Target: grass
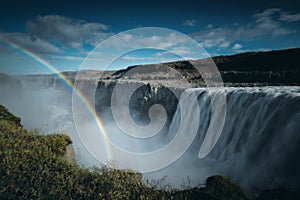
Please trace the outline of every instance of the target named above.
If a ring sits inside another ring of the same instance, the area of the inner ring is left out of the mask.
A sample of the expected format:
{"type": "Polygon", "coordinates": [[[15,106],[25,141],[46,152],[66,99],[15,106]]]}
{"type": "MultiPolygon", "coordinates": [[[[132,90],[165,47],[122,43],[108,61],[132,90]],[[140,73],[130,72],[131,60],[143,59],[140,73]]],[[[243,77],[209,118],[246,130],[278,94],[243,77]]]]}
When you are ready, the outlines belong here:
{"type": "Polygon", "coordinates": [[[96,169],[85,169],[66,161],[63,157],[65,153],[65,147],[72,142],[69,137],[61,134],[57,134],[45,136],[41,135],[36,131],[30,132],[12,122],[5,120],[0,120],[0,174],[1,178],[0,185],[0,199],[168,199],[172,197],[167,192],[158,190],[154,187],[150,188],[145,186],[140,178],[131,171],[127,170],[119,170],[107,168],[96,169]]]}
{"type": "Polygon", "coordinates": [[[17,117],[9,112],[8,109],[1,105],[0,106],[0,120],[3,120],[8,121],[15,124],[15,125],[20,126],[21,126],[20,121],[21,123],[21,119],[18,117],[17,117]]]}

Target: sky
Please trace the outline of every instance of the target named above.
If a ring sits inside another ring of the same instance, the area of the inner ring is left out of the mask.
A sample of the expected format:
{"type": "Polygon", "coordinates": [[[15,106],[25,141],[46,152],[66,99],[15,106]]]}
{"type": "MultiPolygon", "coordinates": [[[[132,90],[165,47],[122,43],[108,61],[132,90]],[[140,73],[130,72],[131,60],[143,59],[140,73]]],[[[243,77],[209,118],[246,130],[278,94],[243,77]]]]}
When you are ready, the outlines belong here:
{"type": "Polygon", "coordinates": [[[295,48],[300,46],[300,2],[295,0],[278,1],[280,0],[224,1],[219,0],[201,1],[187,0],[181,1],[177,0],[169,1],[160,0],[130,1],[95,1],[91,0],[79,1],[25,1],[21,2],[14,0],[2,3],[0,10],[0,73],[13,74],[29,74],[52,73],[54,68],[58,71],[72,71],[82,69],[112,70],[124,68],[131,65],[164,62],[181,59],[199,59],[205,57],[221,55],[228,55],[250,51],[263,51],[277,49],[295,48]],[[201,47],[201,52],[187,45],[192,39],[201,47]],[[144,27],[158,27],[155,29],[148,29],[144,27]],[[118,55],[119,51],[127,54],[118,55]],[[106,46],[100,45],[106,42],[106,46]]]}

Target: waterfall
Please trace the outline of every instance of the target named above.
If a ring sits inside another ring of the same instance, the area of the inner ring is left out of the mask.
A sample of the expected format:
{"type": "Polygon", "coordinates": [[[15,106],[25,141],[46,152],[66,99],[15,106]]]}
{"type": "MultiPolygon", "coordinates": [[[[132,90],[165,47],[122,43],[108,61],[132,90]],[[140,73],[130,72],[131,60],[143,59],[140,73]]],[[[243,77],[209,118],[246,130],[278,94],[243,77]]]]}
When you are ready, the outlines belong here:
{"type": "MultiPolygon", "coordinates": [[[[139,125],[146,125],[149,121],[149,108],[156,103],[161,104],[166,110],[168,118],[166,125],[157,136],[146,139],[134,140],[122,132],[116,125],[109,111],[114,84],[99,82],[95,97],[96,109],[100,114],[108,136],[115,143],[126,150],[139,153],[145,153],[154,151],[167,145],[180,133],[185,136],[180,138],[179,145],[163,158],[160,157],[156,160],[168,159],[172,153],[178,153],[178,159],[165,168],[144,175],[153,178],[160,179],[167,176],[166,183],[175,186],[180,186],[189,177],[191,187],[205,182],[206,178],[212,175],[221,174],[228,176],[234,180],[250,193],[255,193],[265,189],[283,186],[292,188],[300,186],[300,161],[299,157],[300,147],[300,86],[270,87],[216,88],[178,89],[179,99],[166,87],[161,86],[156,88],[148,84],[136,90],[129,102],[129,109],[133,120],[140,120],[139,125]],[[203,157],[199,156],[200,150],[204,143],[212,147],[203,157]],[[224,112],[224,119],[218,117],[218,110],[224,112]],[[216,106],[213,106],[212,97],[215,97],[216,106]],[[220,135],[218,135],[218,124],[221,129],[220,135]],[[216,114],[216,120],[212,121],[214,114],[216,114]],[[216,132],[208,133],[210,128],[216,132]],[[177,152],[184,150],[183,155],[177,152]],[[181,147],[188,144],[188,148],[181,147]],[[220,98],[224,95],[225,99],[220,98]]],[[[40,128],[46,125],[45,129],[47,133],[62,131],[71,135],[79,162],[87,166],[99,166],[99,161],[89,154],[82,144],[77,136],[72,114],[72,101],[70,89],[61,84],[59,79],[44,77],[29,78],[24,77],[20,81],[20,87],[0,88],[1,94],[5,94],[0,97],[0,103],[6,106],[14,113],[22,118],[22,123],[27,129],[40,128]]],[[[82,80],[83,87],[87,90],[91,87],[91,83],[82,80]]],[[[90,131],[89,123],[86,123],[86,132],[90,131]]],[[[135,83],[126,83],[125,88],[135,83]]]]}
{"type": "MultiPolygon", "coordinates": [[[[292,187],[300,185],[300,161],[299,157],[300,147],[300,87],[257,87],[255,88],[222,88],[211,91],[205,88],[194,89],[190,89],[186,92],[182,93],[181,99],[184,99],[184,106],[190,106],[190,114],[182,113],[178,106],[169,129],[170,131],[168,137],[173,137],[172,130],[177,130],[182,116],[187,124],[185,130],[188,135],[190,131],[189,127],[195,126],[195,120],[200,119],[198,127],[197,135],[188,151],[173,165],[161,171],[172,179],[188,176],[192,184],[196,184],[203,183],[206,177],[213,174],[223,174],[232,178],[250,192],[255,192],[258,190],[281,186],[292,187]],[[197,155],[207,133],[208,128],[211,121],[211,96],[222,91],[226,95],[226,116],[225,121],[220,138],[210,153],[205,157],[200,159],[197,155]],[[194,112],[193,107],[193,102],[189,102],[191,93],[196,94],[200,107],[201,113],[194,112]]],[[[172,180],[179,183],[182,179],[172,180]]]]}

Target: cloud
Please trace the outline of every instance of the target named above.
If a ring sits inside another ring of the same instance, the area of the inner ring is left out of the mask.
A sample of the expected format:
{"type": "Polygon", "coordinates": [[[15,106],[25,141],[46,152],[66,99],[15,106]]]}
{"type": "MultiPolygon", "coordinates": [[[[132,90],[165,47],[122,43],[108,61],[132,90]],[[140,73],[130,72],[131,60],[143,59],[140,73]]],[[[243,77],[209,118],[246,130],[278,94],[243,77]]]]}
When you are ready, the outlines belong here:
{"type": "Polygon", "coordinates": [[[153,59],[149,57],[145,57],[141,56],[143,57],[135,56],[125,55],[127,56],[124,56],[120,59],[124,60],[129,61],[140,61],[151,60],[153,59]]]}
{"type": "Polygon", "coordinates": [[[268,9],[267,9],[260,13],[254,14],[253,16],[256,20],[258,22],[262,22],[269,21],[271,20],[271,16],[276,13],[281,12],[281,9],[277,8],[270,8],[268,9]]]}
{"type": "Polygon", "coordinates": [[[33,38],[26,34],[18,33],[0,33],[0,40],[2,40],[8,43],[13,44],[19,46],[24,49],[25,49],[34,53],[40,53],[45,54],[58,53],[62,52],[59,48],[48,42],[42,40],[38,38],[33,38]]]}
{"type": "Polygon", "coordinates": [[[120,60],[120,62],[126,61],[126,65],[133,65],[151,63],[162,63],[167,62],[184,59],[191,59],[191,58],[195,59],[197,58],[191,56],[193,55],[192,50],[187,47],[183,46],[182,46],[171,48],[167,50],[158,50],[144,51],[146,52],[140,51],[142,52],[138,51],[137,52],[131,51],[124,55],[117,58],[116,60],[120,60]]]}
{"type": "Polygon", "coordinates": [[[91,22],[87,22],[83,20],[67,18],[67,17],[59,15],[46,15],[44,16],[38,16],[34,21],[29,21],[26,25],[28,32],[32,38],[38,38],[42,40],[57,42],[65,46],[73,48],[81,48],[83,44],[88,44],[94,46],[99,42],[111,35],[112,33],[108,32],[109,26],[99,23],[91,22]]]}
{"type": "Polygon", "coordinates": [[[198,21],[194,19],[190,19],[183,22],[184,27],[185,26],[189,26],[192,27],[196,26],[196,25],[198,21]]]}
{"type": "Polygon", "coordinates": [[[85,57],[74,56],[70,56],[62,55],[64,56],[59,55],[61,56],[51,56],[51,58],[56,59],[62,60],[75,61],[83,61],[85,57]]]}
{"type": "Polygon", "coordinates": [[[296,22],[300,21],[300,13],[291,13],[285,12],[281,14],[280,19],[280,20],[288,22],[296,22]]]}
{"type": "Polygon", "coordinates": [[[192,50],[186,47],[177,47],[179,48],[175,48],[171,49],[171,52],[175,54],[183,55],[187,55],[193,53],[190,51],[192,50]]]}
{"type": "Polygon", "coordinates": [[[189,56],[194,53],[196,53],[192,51],[192,50],[187,47],[182,46],[184,47],[178,47],[169,49],[168,51],[158,52],[152,55],[155,57],[168,57],[173,56],[171,57],[178,56],[184,56],[184,58],[187,54],[189,56]]]}
{"type": "MultiPolygon", "coordinates": [[[[120,59],[119,63],[124,63],[120,65],[123,66],[129,66],[142,64],[159,63],[171,62],[172,61],[179,60],[180,58],[181,57],[176,57],[172,54],[169,52],[157,52],[159,53],[154,53],[146,56],[142,54],[128,55],[122,56],[120,59]]],[[[116,65],[116,63],[115,63],[112,65],[116,65]]]]}
{"type": "Polygon", "coordinates": [[[107,45],[107,47],[120,48],[128,47],[129,44],[131,48],[142,48],[146,47],[151,48],[151,47],[160,49],[164,49],[173,47],[179,44],[184,44],[187,40],[187,38],[183,37],[180,35],[175,33],[171,33],[166,35],[158,35],[160,34],[149,35],[138,34],[137,35],[126,33],[122,33],[116,37],[112,37],[109,42],[109,43],[102,45],[107,45]]]}
{"type": "Polygon", "coordinates": [[[300,21],[300,13],[290,12],[282,11],[281,9],[275,8],[269,8],[271,9],[266,9],[264,12],[254,15],[255,18],[260,21],[269,21],[269,23],[272,19],[271,18],[272,14],[273,16],[277,14],[279,17],[277,18],[281,21],[288,22],[295,22],[300,21]]]}
{"type": "Polygon", "coordinates": [[[209,24],[208,23],[207,28],[213,28],[213,24],[209,24]]]}
{"type": "Polygon", "coordinates": [[[232,47],[233,50],[238,50],[242,48],[242,45],[237,43],[233,45],[235,46],[232,47]]]}
{"type": "Polygon", "coordinates": [[[190,34],[190,36],[197,40],[204,48],[213,48],[211,47],[226,48],[231,44],[237,41],[247,41],[260,38],[260,37],[267,36],[277,37],[278,36],[288,35],[296,32],[297,31],[284,25],[284,22],[293,22],[300,21],[300,13],[289,13],[285,12],[280,9],[276,8],[271,8],[263,11],[264,12],[256,13],[252,17],[255,21],[244,25],[235,24],[234,26],[223,26],[214,28],[213,29],[211,25],[204,30],[190,34]]]}
{"type": "Polygon", "coordinates": [[[254,27],[252,31],[252,32],[255,31],[257,32],[256,35],[262,35],[269,34],[274,36],[275,35],[281,35],[288,34],[293,31],[286,28],[283,28],[282,25],[278,19],[277,15],[281,13],[281,10],[277,8],[270,8],[272,9],[267,9],[261,13],[258,13],[253,16],[253,17],[256,21],[257,24],[254,27]]]}
{"type": "Polygon", "coordinates": [[[230,46],[230,43],[228,42],[224,42],[220,44],[219,47],[222,48],[226,48],[230,46]]]}

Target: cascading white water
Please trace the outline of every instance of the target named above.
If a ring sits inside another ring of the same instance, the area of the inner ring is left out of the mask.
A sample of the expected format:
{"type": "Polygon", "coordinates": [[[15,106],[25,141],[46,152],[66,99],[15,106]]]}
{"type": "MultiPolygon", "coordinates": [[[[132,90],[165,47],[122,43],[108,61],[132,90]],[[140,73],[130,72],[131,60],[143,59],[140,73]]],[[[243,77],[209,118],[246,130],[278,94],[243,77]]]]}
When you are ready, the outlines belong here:
{"type": "MultiPolygon", "coordinates": [[[[146,176],[159,179],[167,175],[167,183],[179,187],[188,176],[191,185],[203,184],[206,178],[212,175],[221,174],[229,176],[250,192],[258,192],[264,189],[282,186],[300,187],[300,161],[299,157],[300,147],[300,87],[254,87],[252,88],[223,88],[219,90],[213,90],[209,92],[213,94],[221,91],[226,94],[226,117],[220,138],[212,150],[205,158],[199,159],[198,154],[211,121],[211,102],[208,88],[187,89],[181,96],[185,112],[181,115],[181,109],[170,109],[169,113],[174,114],[165,134],[161,134],[157,139],[153,139],[149,145],[140,145],[142,152],[153,151],[157,147],[161,147],[171,140],[177,132],[181,117],[184,117],[184,126],[182,127],[187,134],[191,131],[198,119],[200,119],[197,135],[187,152],[174,163],[161,170],[146,174],[146,176]],[[191,93],[196,93],[200,109],[200,114],[195,114],[190,97],[191,93]],[[157,145],[151,145],[156,141],[157,145]]],[[[100,165],[81,145],[79,139],[75,137],[75,129],[72,120],[71,98],[70,91],[62,88],[46,87],[35,89],[28,84],[27,88],[22,81],[21,93],[17,95],[15,91],[11,90],[7,97],[0,97],[0,102],[22,118],[23,125],[27,128],[40,128],[46,123],[50,122],[54,124],[47,132],[54,132],[62,129],[72,136],[78,160],[86,166],[100,165]],[[64,124],[63,129],[55,125],[64,124]]],[[[157,95],[167,101],[166,106],[174,107],[175,103],[165,89],[161,89],[157,95]]],[[[104,84],[98,97],[110,96],[111,92],[104,84]]],[[[105,105],[111,101],[100,100],[98,105],[105,105]]],[[[113,127],[108,126],[111,130],[107,129],[109,134],[117,130],[113,127]]],[[[122,137],[121,142],[127,142],[122,137]]],[[[139,108],[138,104],[133,108],[139,108]]]]}
{"type": "MultiPolygon", "coordinates": [[[[191,107],[191,111],[188,115],[184,115],[185,121],[191,124],[198,118],[200,118],[200,122],[197,135],[189,150],[175,163],[153,176],[167,175],[171,182],[177,184],[181,184],[183,179],[188,176],[192,185],[203,183],[209,175],[218,174],[223,174],[232,178],[244,187],[249,192],[257,192],[263,189],[272,188],[281,186],[290,187],[300,186],[300,160],[298,155],[300,151],[300,87],[260,87],[258,88],[224,88],[211,91],[205,88],[193,89],[182,94],[185,102],[184,106],[192,106],[188,101],[190,93],[196,93],[202,114],[194,113],[191,107]],[[211,101],[208,94],[213,94],[221,91],[226,94],[227,102],[227,107],[226,118],[222,133],[217,143],[212,150],[205,158],[201,159],[197,157],[200,148],[207,131],[211,119],[211,101]]],[[[169,136],[173,134],[173,130],[177,130],[182,113],[178,108],[174,115],[170,128],[169,136]]],[[[189,130],[188,127],[186,130],[188,135],[189,130]]]]}

